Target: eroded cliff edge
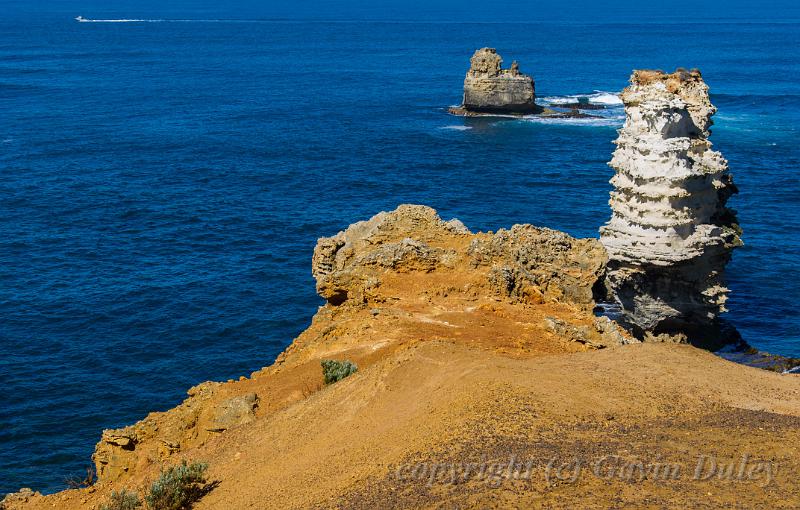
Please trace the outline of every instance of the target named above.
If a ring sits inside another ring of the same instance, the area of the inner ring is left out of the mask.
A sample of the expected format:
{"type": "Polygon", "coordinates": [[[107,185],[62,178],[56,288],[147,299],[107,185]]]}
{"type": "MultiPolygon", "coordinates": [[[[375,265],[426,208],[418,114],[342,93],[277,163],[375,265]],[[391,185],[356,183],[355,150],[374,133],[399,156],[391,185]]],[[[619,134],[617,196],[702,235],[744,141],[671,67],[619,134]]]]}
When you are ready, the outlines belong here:
{"type": "Polygon", "coordinates": [[[198,503],[196,509],[293,508],[377,508],[389,501],[398,509],[442,505],[475,508],[522,506],[608,508],[623,490],[628,501],[674,507],[701,503],[712,490],[717,502],[788,501],[797,495],[798,457],[785,446],[800,443],[800,377],[766,372],[730,363],[688,346],[638,343],[608,319],[593,316],[594,293],[607,265],[607,254],[598,240],[573,238],[561,232],[521,224],[495,233],[472,233],[457,220],[443,221],[430,207],[400,206],[397,210],[376,215],[318,243],[312,260],[318,291],[327,300],[308,327],[272,365],[236,382],[205,383],[191,389],[185,402],[168,412],[153,413],[130,427],[105,431],[94,455],[101,481],[92,487],[43,497],[26,492],[6,502],[8,508],[96,509],[121,487],[143,493],[162,467],[187,459],[208,461],[210,478],[220,483],[198,503]],[[587,461],[618,453],[676,459],[692,470],[686,451],[714,454],[724,460],[738,459],[745,450],[754,457],[782,463],[770,486],[755,480],[743,491],[726,480],[664,482],[658,479],[610,480],[587,476],[568,484],[547,481],[547,465],[581,456],[587,461]],[[446,462],[508,463],[511,458],[527,463],[532,469],[529,480],[506,480],[498,487],[476,478],[457,483],[397,477],[397,467],[446,462]],[[321,359],[349,359],[359,364],[359,372],[332,386],[322,386],[321,359]]]}
{"type": "Polygon", "coordinates": [[[105,431],[93,457],[100,480],[122,481],[151,464],[168,460],[179,452],[202,444],[225,430],[246,423],[300,399],[319,387],[319,360],[326,358],[349,358],[366,367],[384,352],[400,349],[419,341],[450,340],[520,356],[583,350],[621,344],[633,340],[607,319],[593,317],[593,289],[606,268],[606,254],[600,243],[592,239],[575,239],[561,232],[522,224],[493,234],[473,234],[457,220],[442,221],[432,208],[404,204],[391,212],[383,212],[332,237],[319,239],[311,263],[319,294],[329,302],[316,313],[311,326],[280,355],[273,366],[253,374],[251,379],[226,384],[207,382],[190,389],[187,401],[165,413],[154,413],[131,427],[105,431]],[[274,381],[264,389],[264,380],[274,381]]]}

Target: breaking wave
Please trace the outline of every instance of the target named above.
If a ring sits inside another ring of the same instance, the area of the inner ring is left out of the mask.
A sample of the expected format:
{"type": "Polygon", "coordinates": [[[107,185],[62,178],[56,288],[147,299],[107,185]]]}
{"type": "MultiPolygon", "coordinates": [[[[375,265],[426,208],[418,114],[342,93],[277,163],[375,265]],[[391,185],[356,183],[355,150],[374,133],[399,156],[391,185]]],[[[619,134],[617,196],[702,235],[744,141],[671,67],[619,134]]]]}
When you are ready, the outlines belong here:
{"type": "Polygon", "coordinates": [[[622,101],[618,93],[603,91],[596,91],[591,94],[577,94],[562,96],[550,96],[537,98],[537,102],[546,105],[551,105],[556,106],[559,104],[573,103],[585,101],[590,104],[601,105],[609,107],[623,106],[622,101]]]}
{"type": "Polygon", "coordinates": [[[608,127],[621,127],[625,119],[623,104],[618,93],[603,91],[596,91],[590,94],[574,94],[559,96],[546,96],[537,98],[537,103],[543,106],[557,109],[562,105],[578,103],[586,103],[597,106],[604,107],[584,112],[593,116],[588,118],[551,118],[539,116],[525,116],[522,120],[543,124],[568,125],[599,126],[608,127]]]}

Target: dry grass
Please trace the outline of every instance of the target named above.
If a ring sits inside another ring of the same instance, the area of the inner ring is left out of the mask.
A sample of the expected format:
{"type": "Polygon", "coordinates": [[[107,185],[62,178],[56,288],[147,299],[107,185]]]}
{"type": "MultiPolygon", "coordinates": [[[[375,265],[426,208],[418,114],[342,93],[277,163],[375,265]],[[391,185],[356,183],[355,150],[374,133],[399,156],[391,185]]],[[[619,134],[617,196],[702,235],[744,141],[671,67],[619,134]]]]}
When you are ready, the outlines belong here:
{"type": "Polygon", "coordinates": [[[93,467],[88,467],[86,470],[86,475],[83,479],[77,476],[68,477],[65,481],[69,489],[79,489],[89,487],[93,485],[96,481],[96,475],[95,471],[93,467]]]}
{"type": "Polygon", "coordinates": [[[667,90],[673,93],[677,92],[684,83],[699,80],[703,77],[698,69],[687,70],[684,68],[677,68],[675,72],[671,73],[667,73],[660,69],[652,70],[635,70],[631,79],[631,84],[641,85],[645,85],[660,81],[665,83],[667,90]]]}

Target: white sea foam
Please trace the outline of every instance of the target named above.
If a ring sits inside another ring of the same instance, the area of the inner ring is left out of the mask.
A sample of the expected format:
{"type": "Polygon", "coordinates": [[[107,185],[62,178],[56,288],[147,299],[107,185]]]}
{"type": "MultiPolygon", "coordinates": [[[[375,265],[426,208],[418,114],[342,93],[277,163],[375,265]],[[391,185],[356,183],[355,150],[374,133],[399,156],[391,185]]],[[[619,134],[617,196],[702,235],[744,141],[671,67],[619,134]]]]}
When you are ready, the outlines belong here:
{"type": "Polygon", "coordinates": [[[465,131],[470,130],[473,128],[471,126],[457,125],[447,125],[449,126],[444,126],[439,129],[443,129],[454,130],[461,131],[465,131]]]}
{"type": "Polygon", "coordinates": [[[545,97],[537,97],[536,100],[539,103],[548,105],[552,105],[568,103],[576,102],[580,96],[547,96],[545,97]]]}
{"type": "Polygon", "coordinates": [[[600,91],[596,91],[596,93],[592,95],[588,96],[589,102],[593,104],[597,104],[615,106],[622,106],[623,103],[619,95],[615,93],[604,92],[600,91]]]}
{"type": "Polygon", "coordinates": [[[537,98],[537,102],[547,105],[554,105],[579,102],[582,98],[593,104],[614,107],[623,105],[622,101],[617,93],[602,91],[596,91],[591,94],[577,94],[562,96],[550,96],[537,98]]]}
{"type": "Polygon", "coordinates": [[[540,116],[526,116],[521,119],[527,122],[542,124],[561,125],[597,126],[619,127],[624,123],[624,118],[614,117],[573,118],[544,117],[540,116]]]}

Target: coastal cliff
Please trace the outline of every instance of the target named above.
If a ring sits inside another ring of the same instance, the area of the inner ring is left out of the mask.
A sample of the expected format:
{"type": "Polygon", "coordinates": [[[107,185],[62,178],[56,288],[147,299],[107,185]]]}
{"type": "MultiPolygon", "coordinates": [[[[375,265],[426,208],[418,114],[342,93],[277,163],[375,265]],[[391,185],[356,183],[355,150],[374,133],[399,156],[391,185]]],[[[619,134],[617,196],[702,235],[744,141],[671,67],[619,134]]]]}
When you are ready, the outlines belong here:
{"type": "MultiPolygon", "coordinates": [[[[375,352],[398,349],[402,344],[418,340],[449,339],[462,335],[472,343],[513,353],[532,350],[546,352],[577,351],[626,343],[633,340],[607,319],[592,317],[593,287],[605,270],[606,254],[597,240],[572,238],[560,232],[523,225],[491,234],[472,234],[457,219],[445,223],[431,208],[406,205],[355,224],[334,237],[319,239],[311,263],[319,294],[329,303],[316,314],[312,325],[263,373],[270,373],[284,385],[315,386],[319,381],[304,371],[316,371],[322,358],[346,356],[364,366],[375,352]],[[492,338],[480,338],[469,327],[479,322],[492,327],[492,338]],[[303,377],[293,381],[282,378],[289,367],[303,366],[303,377]]],[[[131,427],[104,431],[93,456],[99,480],[121,481],[155,461],[165,461],[184,450],[201,445],[225,430],[251,421],[301,398],[300,391],[283,391],[283,402],[259,389],[260,372],[251,379],[229,384],[207,382],[188,390],[189,399],[167,413],[154,413],[131,427]]]]}
{"type": "Polygon", "coordinates": [[[45,496],[26,490],[6,498],[4,509],[99,509],[116,489],[144,493],[163,468],[187,460],[207,461],[213,488],[195,506],[198,510],[260,508],[348,508],[457,506],[467,508],[545,507],[562,508],[608,508],[622,493],[632,504],[676,507],[787,502],[797,498],[800,461],[789,445],[800,445],[800,377],[773,373],[730,363],[691,346],[640,343],[609,319],[593,315],[594,295],[608,266],[606,251],[596,239],[578,239],[554,230],[523,225],[488,233],[472,233],[458,220],[443,221],[432,208],[401,205],[318,241],[311,264],[318,292],[325,300],[308,327],[271,365],[237,381],[203,383],[189,390],[189,398],[172,410],[152,414],[130,427],[104,431],[94,456],[100,480],[94,486],[45,496]],[[602,476],[592,474],[590,465],[611,457],[636,463],[670,461],[681,476],[667,481],[643,474],[602,476]],[[699,480],[692,478],[698,455],[707,455],[717,463],[741,462],[742,451],[748,454],[746,469],[757,473],[735,485],[713,472],[699,480]],[[319,362],[329,359],[353,361],[359,371],[336,384],[324,385],[319,362]],[[586,472],[573,474],[572,458],[587,463],[586,472]]]}
{"type": "Polygon", "coordinates": [[[610,163],[616,172],[610,183],[614,186],[610,200],[612,218],[600,230],[602,243],[609,253],[608,283],[622,309],[622,318],[640,335],[679,334],[714,342],[726,334],[718,318],[725,308],[727,289],[724,283],[724,270],[734,248],[742,244],[735,214],[725,203],[737,191],[724,158],[711,148],[710,136],[711,117],[716,110],[709,100],[708,89],[699,71],[679,70],[671,74],[655,71],[635,71],[621,97],[625,105],[626,121],[616,141],[617,148],[610,163]]]}

